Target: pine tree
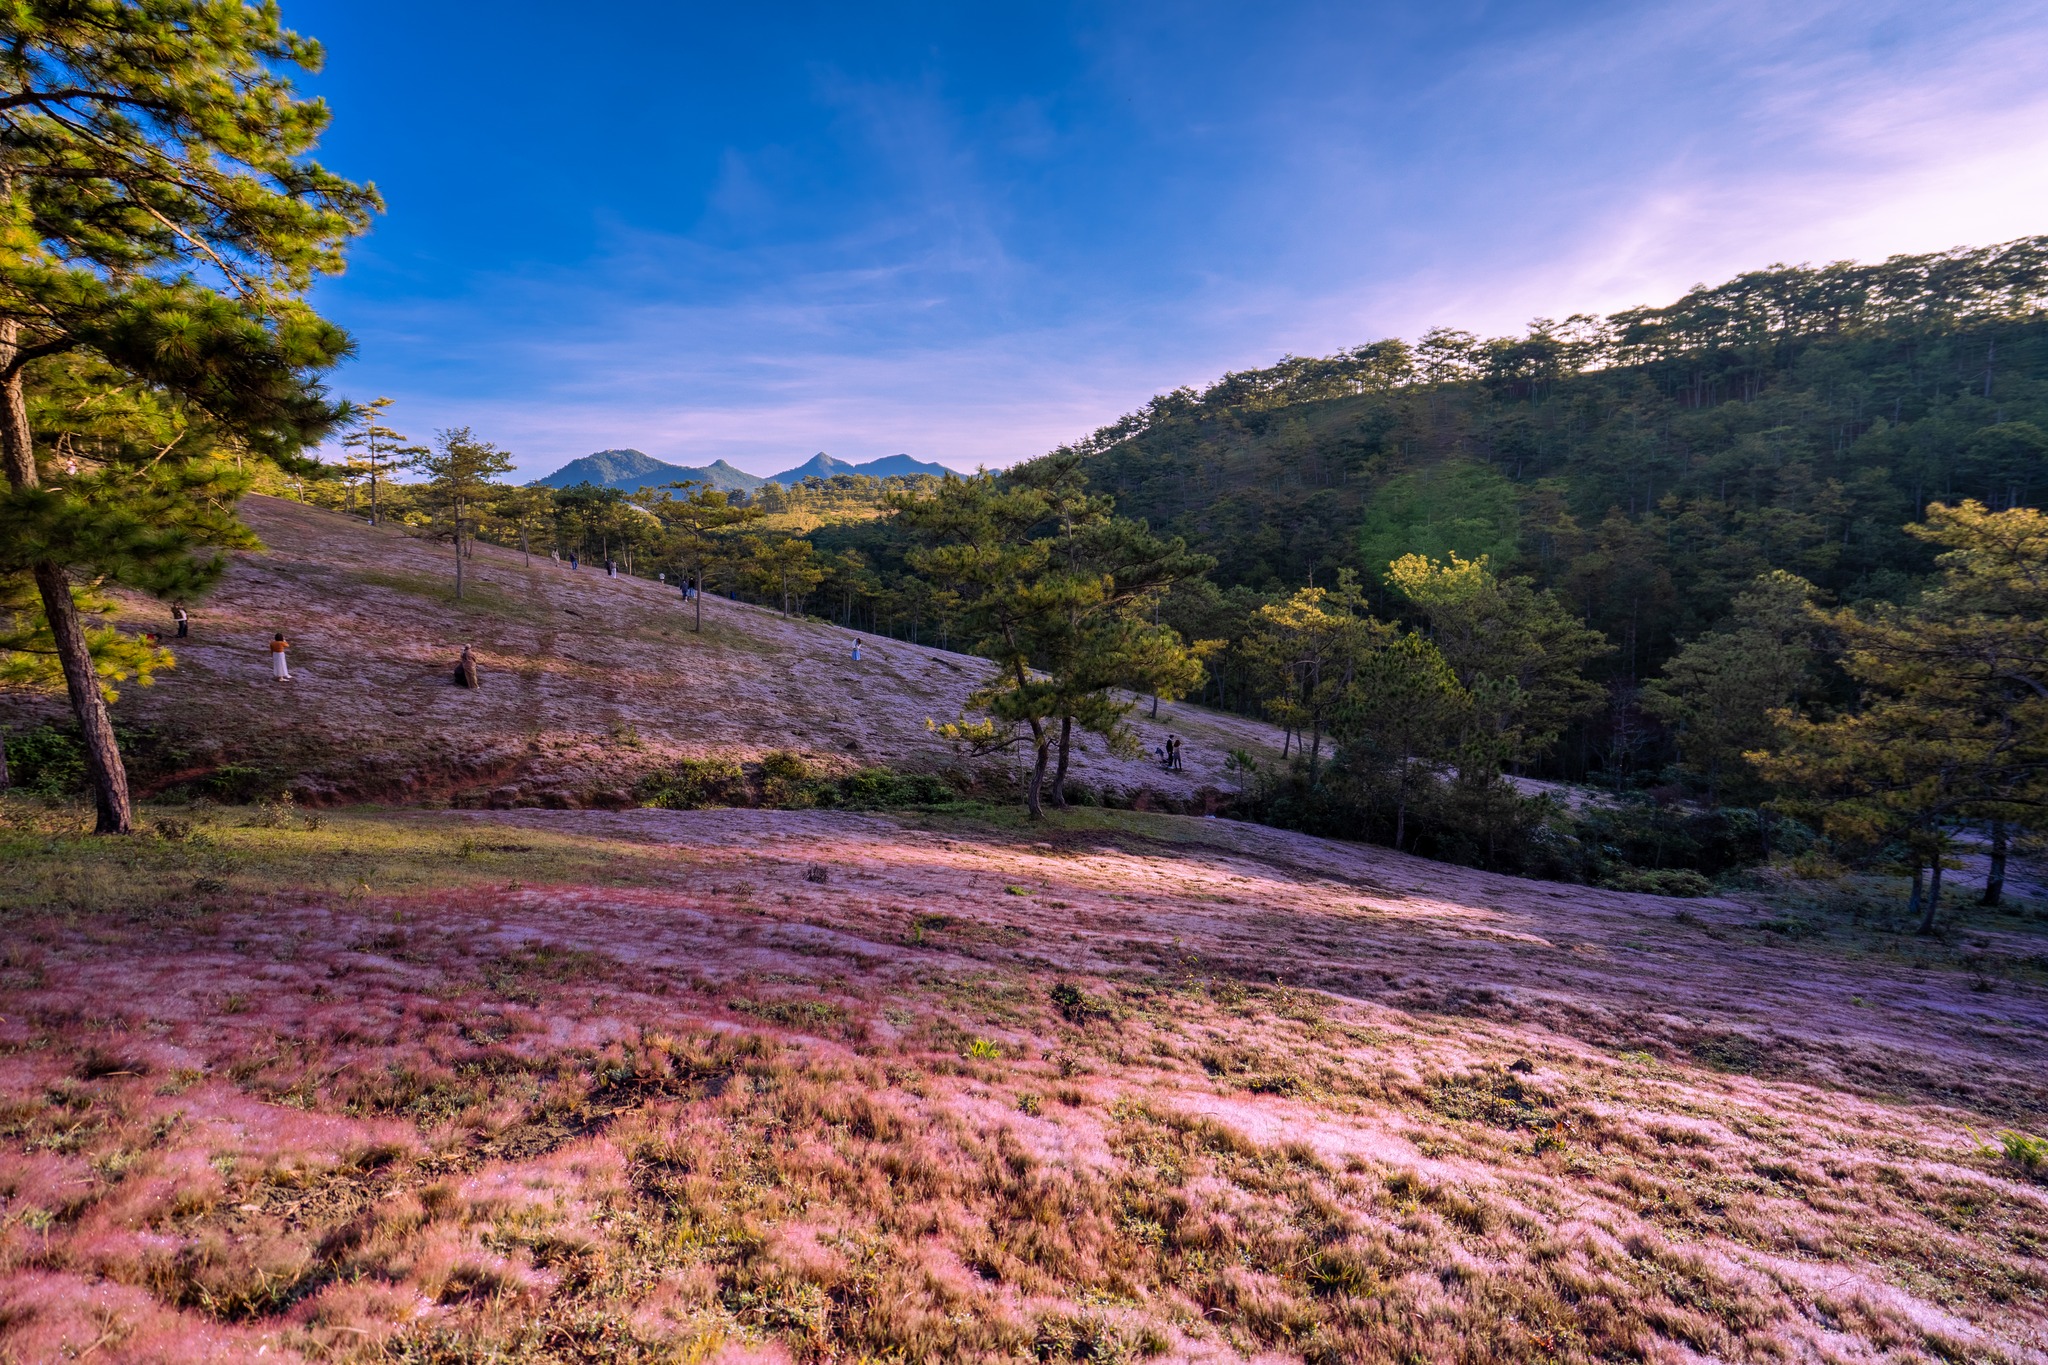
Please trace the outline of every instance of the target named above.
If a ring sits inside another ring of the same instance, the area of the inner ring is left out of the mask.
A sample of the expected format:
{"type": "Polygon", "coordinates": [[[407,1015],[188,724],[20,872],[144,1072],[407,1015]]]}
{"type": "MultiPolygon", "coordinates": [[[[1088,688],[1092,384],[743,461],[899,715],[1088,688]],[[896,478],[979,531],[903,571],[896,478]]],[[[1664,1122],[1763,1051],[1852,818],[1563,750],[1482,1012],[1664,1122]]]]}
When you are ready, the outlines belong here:
{"type": "Polygon", "coordinates": [[[1348,767],[1383,783],[1395,808],[1393,847],[1403,847],[1408,812],[1416,797],[1433,783],[1437,767],[1457,757],[1456,741],[1472,702],[1442,654],[1428,639],[1412,631],[1401,631],[1366,651],[1356,664],[1354,675],[1334,707],[1330,725],[1348,767]]]}
{"type": "Polygon", "coordinates": [[[905,557],[912,568],[957,595],[977,649],[996,663],[994,674],[968,700],[986,719],[961,718],[937,729],[979,754],[1029,747],[1032,765],[1024,799],[1033,819],[1042,816],[1044,791],[1055,756],[1054,801],[1064,805],[1063,780],[1076,728],[1100,734],[1114,751],[1132,746],[1123,722],[1135,705],[1134,690],[1184,691],[1200,684],[1200,656],[1167,627],[1151,627],[1143,621],[1143,603],[1181,577],[1201,572],[1212,562],[1112,515],[1109,500],[1088,497],[1073,467],[1042,460],[1010,477],[946,478],[927,495],[900,497],[893,503],[899,522],[926,542],[905,557]]]}
{"type": "Polygon", "coordinates": [[[482,525],[491,528],[491,534],[502,533],[516,538],[524,563],[531,566],[531,536],[547,525],[554,512],[553,490],[538,485],[501,488],[482,509],[482,525]]]}
{"type": "Polygon", "coordinates": [[[1414,554],[1393,562],[1389,584],[1425,615],[1429,635],[1471,698],[1459,764],[1460,778],[1469,782],[1493,779],[1506,765],[1528,761],[1547,751],[1570,723],[1599,707],[1603,689],[1583,676],[1587,662],[1613,650],[1601,633],[1581,624],[1552,592],[1538,590],[1526,579],[1495,576],[1484,559],[1466,560],[1454,555],[1445,564],[1414,554]]]}
{"type": "Polygon", "coordinates": [[[1702,783],[1709,803],[1718,802],[1731,783],[1741,785],[1751,774],[1741,755],[1774,746],[1781,734],[1772,714],[1793,707],[1814,684],[1818,626],[1811,611],[1815,591],[1811,584],[1785,571],[1772,571],[1735,599],[1729,617],[1717,628],[1686,643],[1645,690],[1644,708],[1674,729],[1683,765],[1702,783]]]}
{"type": "Polygon", "coordinates": [[[377,525],[380,517],[379,493],[380,479],[396,467],[406,465],[427,451],[384,423],[384,414],[394,401],[388,395],[354,407],[342,444],[346,450],[357,453],[349,458],[350,470],[359,470],[369,488],[370,524],[377,525]]]}
{"type": "Polygon", "coordinates": [[[135,536],[136,502],[174,497],[181,482],[195,499],[230,487],[203,459],[172,449],[146,459],[58,465],[37,443],[30,416],[32,371],[41,360],[76,352],[195,410],[250,456],[292,461],[337,418],[313,377],[345,354],[348,339],[303,300],[314,276],[339,272],[345,241],[367,229],[378,196],[306,159],[328,116],[323,103],[296,98],[285,69],[318,70],[319,46],[282,28],[276,8],[222,0],[20,0],[0,12],[0,461],[7,475],[9,519],[37,547],[27,566],[83,739],[100,832],[126,832],[133,821],[127,783],[72,577],[152,578],[165,562],[191,559],[192,538],[135,536]],[[185,470],[162,471],[165,456],[185,470]]]}
{"type": "Polygon", "coordinates": [[[434,448],[411,457],[409,466],[429,476],[423,491],[432,514],[435,534],[452,542],[455,552],[455,596],[459,600],[464,597],[465,540],[471,535],[494,494],[504,491],[495,478],[512,470],[512,455],[475,437],[470,427],[458,427],[437,432],[434,448]]]}
{"type": "Polygon", "coordinates": [[[1914,908],[1923,932],[1933,932],[1938,918],[1943,865],[1958,820],[1990,820],[2048,829],[2048,516],[2030,507],[1994,512],[1968,500],[1956,506],[1929,505],[1926,522],[1907,527],[1914,536],[1942,547],[1939,582],[1912,605],[1881,603],[1863,611],[1814,612],[1815,620],[1841,639],[1843,668],[1859,689],[1855,706],[1817,721],[1784,710],[1774,716],[1786,733],[1782,745],[1748,755],[1766,776],[1797,791],[1835,837],[1871,846],[1903,841],[1913,862],[1914,908]],[[1922,869],[1931,871],[1923,900],[1922,869]]]}
{"type": "Polygon", "coordinates": [[[1286,600],[1261,607],[1250,652],[1278,684],[1268,706],[1269,713],[1292,734],[1304,737],[1308,783],[1312,788],[1318,780],[1324,739],[1333,713],[1353,681],[1358,662],[1385,628],[1359,610],[1365,599],[1353,572],[1342,570],[1335,589],[1303,588],[1286,600]]]}
{"type": "Polygon", "coordinates": [[[959,595],[964,622],[974,634],[974,647],[994,662],[994,673],[967,701],[987,719],[971,721],[966,715],[934,729],[978,754],[1001,753],[1024,743],[1030,748],[1032,766],[1026,789],[1026,806],[1033,819],[1042,815],[1042,792],[1053,747],[1059,703],[1051,681],[1033,672],[1032,647],[1048,613],[1062,608],[1058,595],[1040,585],[1051,557],[1051,539],[1030,535],[1051,513],[1051,503],[1040,490],[1007,486],[991,474],[964,479],[946,478],[930,497],[899,499],[895,506],[898,522],[926,543],[905,555],[910,568],[959,595]]]}
{"type": "Polygon", "coordinates": [[[696,593],[694,630],[701,633],[704,592],[709,575],[724,561],[732,535],[766,515],[759,506],[735,502],[730,493],[696,481],[680,481],[635,495],[634,502],[650,511],[667,531],[666,560],[679,568],[696,593]]]}

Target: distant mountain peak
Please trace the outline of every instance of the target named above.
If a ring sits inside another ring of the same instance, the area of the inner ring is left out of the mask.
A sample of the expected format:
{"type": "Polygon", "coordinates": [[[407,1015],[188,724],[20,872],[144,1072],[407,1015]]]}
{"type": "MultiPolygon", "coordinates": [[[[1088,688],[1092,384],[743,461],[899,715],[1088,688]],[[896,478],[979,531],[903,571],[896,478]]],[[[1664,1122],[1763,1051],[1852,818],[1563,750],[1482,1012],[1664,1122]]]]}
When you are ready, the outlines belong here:
{"type": "Polygon", "coordinates": [[[925,475],[942,476],[952,471],[941,465],[898,454],[855,465],[820,451],[801,465],[765,479],[738,469],[722,457],[703,467],[685,466],[663,461],[631,447],[598,451],[571,461],[552,473],[534,481],[535,485],[561,489],[586,484],[629,492],[679,481],[698,481],[724,491],[752,491],[770,482],[793,486],[810,477],[829,479],[840,474],[857,474],[881,478],[925,475]]]}
{"type": "Polygon", "coordinates": [[[721,459],[706,467],[681,466],[657,459],[633,448],[602,450],[572,461],[552,473],[534,481],[536,485],[559,489],[586,484],[631,492],[668,483],[690,481],[705,483],[724,491],[752,491],[767,481],[737,469],[721,459]]]}
{"type": "Polygon", "coordinates": [[[916,460],[906,454],[897,454],[858,464],[843,461],[819,451],[811,459],[796,467],[771,476],[768,481],[789,485],[797,484],[810,477],[828,479],[841,474],[864,475],[880,478],[924,475],[941,476],[953,472],[941,464],[916,460]]]}

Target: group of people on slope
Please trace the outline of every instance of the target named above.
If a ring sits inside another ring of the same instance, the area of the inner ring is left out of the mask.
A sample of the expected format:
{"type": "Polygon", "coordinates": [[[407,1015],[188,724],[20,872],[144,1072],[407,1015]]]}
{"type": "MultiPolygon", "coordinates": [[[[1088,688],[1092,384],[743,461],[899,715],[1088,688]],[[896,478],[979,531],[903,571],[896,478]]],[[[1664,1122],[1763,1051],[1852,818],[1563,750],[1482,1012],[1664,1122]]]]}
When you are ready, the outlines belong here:
{"type": "MultiPolygon", "coordinates": [[[[456,686],[477,690],[482,685],[472,645],[465,643],[453,670],[452,681],[456,686]]],[[[269,646],[273,665],[273,677],[280,681],[292,681],[287,658],[292,645],[283,632],[276,632],[269,646]]]]}
{"type": "Polygon", "coordinates": [[[1182,740],[1176,735],[1169,734],[1163,747],[1154,747],[1155,758],[1159,760],[1164,768],[1170,771],[1184,771],[1182,740]]]}
{"type": "MultiPolygon", "coordinates": [[[[618,560],[608,557],[602,562],[606,577],[616,579],[619,575],[618,560]]],[[[580,554],[573,549],[569,555],[568,564],[571,570],[580,570],[580,554]]],[[[550,549],[550,559],[558,565],[562,563],[562,556],[558,547],[550,549]]]]}
{"type": "MultiPolygon", "coordinates": [[[[464,643],[451,677],[455,685],[471,689],[481,688],[480,678],[472,645],[464,643]]],[[[285,634],[281,631],[274,633],[269,645],[273,677],[279,681],[292,681],[287,657],[293,646],[285,634]]],[[[186,610],[181,606],[174,609],[175,638],[190,639],[190,619],[186,610]]],[[[159,641],[155,632],[144,632],[142,639],[153,645],[159,641]]]]}

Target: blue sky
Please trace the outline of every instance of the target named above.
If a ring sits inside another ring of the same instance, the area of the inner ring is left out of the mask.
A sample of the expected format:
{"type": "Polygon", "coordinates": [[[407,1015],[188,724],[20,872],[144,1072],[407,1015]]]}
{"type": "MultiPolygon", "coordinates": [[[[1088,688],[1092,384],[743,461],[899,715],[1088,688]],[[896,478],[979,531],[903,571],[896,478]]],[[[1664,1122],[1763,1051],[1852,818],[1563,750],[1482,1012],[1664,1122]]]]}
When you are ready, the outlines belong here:
{"type": "Polygon", "coordinates": [[[360,346],[334,386],[353,397],[394,396],[396,424],[416,437],[460,423],[512,449],[529,475],[606,446],[772,473],[821,450],[856,461],[901,451],[968,469],[1040,454],[1180,384],[1442,323],[1498,335],[1534,318],[1653,302],[1755,265],[1924,251],[2048,231],[2048,11],[2023,3],[1663,3],[730,5],[284,0],[287,22],[326,43],[328,68],[309,83],[335,110],[321,159],[384,190],[390,210],[317,297],[360,346]]]}

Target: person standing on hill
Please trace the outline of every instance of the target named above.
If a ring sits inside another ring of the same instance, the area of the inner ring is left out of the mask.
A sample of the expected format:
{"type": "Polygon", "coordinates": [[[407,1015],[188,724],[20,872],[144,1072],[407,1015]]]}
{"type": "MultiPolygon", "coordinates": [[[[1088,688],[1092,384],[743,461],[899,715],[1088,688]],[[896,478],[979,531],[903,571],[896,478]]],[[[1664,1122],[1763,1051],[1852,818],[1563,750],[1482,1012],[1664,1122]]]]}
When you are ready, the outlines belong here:
{"type": "Polygon", "coordinates": [[[454,672],[453,680],[456,685],[468,689],[480,689],[480,680],[471,644],[464,644],[454,672]]]}
{"type": "Polygon", "coordinates": [[[287,663],[287,653],[291,647],[289,642],[281,631],[274,635],[270,648],[273,661],[273,673],[277,680],[291,681],[287,663]]]}
{"type": "Polygon", "coordinates": [[[580,569],[580,557],[578,552],[572,550],[570,558],[570,566],[572,570],[580,569]]]}
{"type": "Polygon", "coordinates": [[[176,638],[189,638],[189,619],[186,609],[181,606],[176,606],[172,614],[176,627],[176,638]]]}

